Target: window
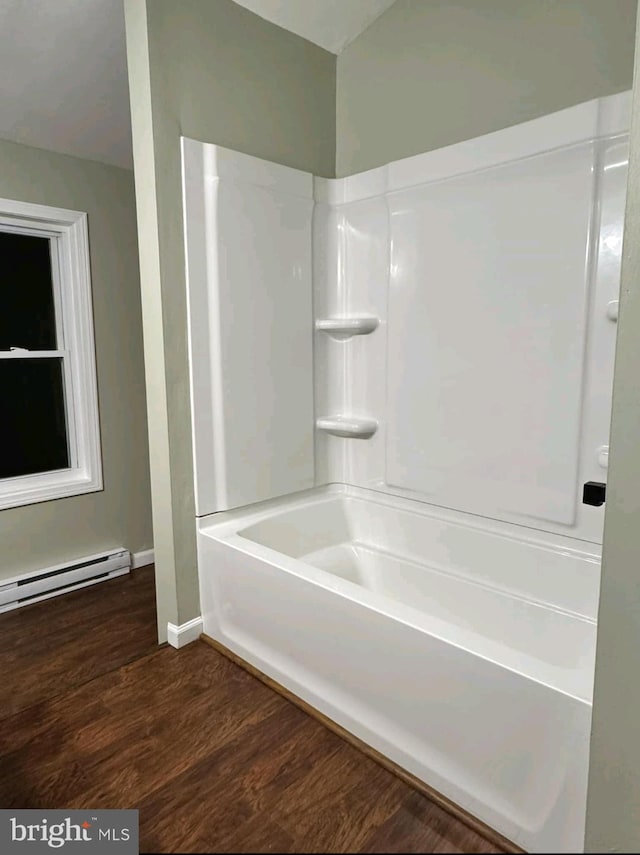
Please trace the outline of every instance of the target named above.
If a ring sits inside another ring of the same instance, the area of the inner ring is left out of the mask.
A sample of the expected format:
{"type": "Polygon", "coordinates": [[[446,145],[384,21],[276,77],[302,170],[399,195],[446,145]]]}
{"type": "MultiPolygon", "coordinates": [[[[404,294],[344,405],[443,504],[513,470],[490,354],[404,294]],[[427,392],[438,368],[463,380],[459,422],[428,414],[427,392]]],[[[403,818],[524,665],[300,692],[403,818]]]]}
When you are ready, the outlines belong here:
{"type": "Polygon", "coordinates": [[[86,214],[0,199],[0,509],[99,490],[102,485],[86,214]]]}

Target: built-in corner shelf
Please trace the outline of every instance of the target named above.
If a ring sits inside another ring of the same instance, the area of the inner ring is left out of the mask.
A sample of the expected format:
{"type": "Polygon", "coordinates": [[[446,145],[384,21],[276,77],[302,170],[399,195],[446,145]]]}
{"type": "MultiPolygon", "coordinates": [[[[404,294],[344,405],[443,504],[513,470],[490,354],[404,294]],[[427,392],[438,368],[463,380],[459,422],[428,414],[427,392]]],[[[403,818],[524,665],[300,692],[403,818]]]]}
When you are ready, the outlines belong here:
{"type": "Polygon", "coordinates": [[[366,335],[371,333],[377,328],[379,321],[378,317],[368,316],[357,316],[353,317],[342,317],[322,319],[316,320],[315,325],[316,330],[322,331],[337,339],[347,339],[357,335],[366,335]]]}
{"type": "Polygon", "coordinates": [[[322,430],[336,436],[352,438],[357,438],[368,439],[376,432],[378,425],[376,420],[368,418],[341,416],[335,416],[333,417],[325,417],[316,419],[316,425],[317,429],[322,430]]]}

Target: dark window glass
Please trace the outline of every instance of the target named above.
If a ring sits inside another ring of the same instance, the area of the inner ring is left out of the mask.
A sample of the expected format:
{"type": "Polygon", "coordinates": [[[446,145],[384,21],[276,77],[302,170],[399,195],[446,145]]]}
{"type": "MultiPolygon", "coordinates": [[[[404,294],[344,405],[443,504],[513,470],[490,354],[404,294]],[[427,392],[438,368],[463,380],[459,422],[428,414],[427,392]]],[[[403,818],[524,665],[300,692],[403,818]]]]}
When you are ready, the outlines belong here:
{"type": "Polygon", "coordinates": [[[55,358],[0,359],[0,479],[61,469],[70,467],[66,425],[62,359],[55,358]]]}
{"type": "Polygon", "coordinates": [[[8,350],[12,347],[19,347],[31,350],[56,350],[56,335],[51,266],[50,242],[48,238],[5,232],[0,232],[0,294],[2,309],[0,313],[0,350],[8,350]]]}

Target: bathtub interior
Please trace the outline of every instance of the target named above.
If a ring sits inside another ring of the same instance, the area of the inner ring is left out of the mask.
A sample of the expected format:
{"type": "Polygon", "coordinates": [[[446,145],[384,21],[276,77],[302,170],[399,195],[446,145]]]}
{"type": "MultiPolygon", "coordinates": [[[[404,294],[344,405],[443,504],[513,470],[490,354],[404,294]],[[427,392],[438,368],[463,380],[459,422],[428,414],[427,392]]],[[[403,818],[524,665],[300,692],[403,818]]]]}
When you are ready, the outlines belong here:
{"type": "Polygon", "coordinates": [[[234,532],[240,539],[294,559],[303,575],[309,566],[333,579],[352,585],[374,595],[374,602],[390,609],[393,614],[409,618],[443,638],[582,699],[591,700],[596,632],[595,623],[599,574],[599,557],[597,549],[577,549],[564,543],[515,536],[509,531],[487,531],[485,527],[471,527],[467,520],[451,519],[379,501],[365,490],[356,496],[345,493],[319,499],[294,500],[290,507],[277,509],[258,521],[237,521],[234,532]]]}
{"type": "Polygon", "coordinates": [[[375,587],[375,556],[401,557],[410,565],[457,578],[590,620],[596,619],[601,549],[590,543],[579,544],[566,538],[542,537],[521,527],[518,533],[505,526],[490,526],[455,513],[444,514],[406,502],[393,503],[371,491],[345,488],[341,495],[337,489],[330,498],[295,503],[285,512],[279,512],[239,529],[239,534],[244,538],[365,587],[375,587]]]}

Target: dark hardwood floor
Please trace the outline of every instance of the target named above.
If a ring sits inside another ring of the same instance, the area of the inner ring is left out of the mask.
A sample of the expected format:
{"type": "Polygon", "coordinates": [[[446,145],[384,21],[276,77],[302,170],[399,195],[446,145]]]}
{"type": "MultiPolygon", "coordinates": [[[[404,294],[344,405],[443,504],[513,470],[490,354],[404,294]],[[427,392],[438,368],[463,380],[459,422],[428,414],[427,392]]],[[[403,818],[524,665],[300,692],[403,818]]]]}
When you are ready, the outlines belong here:
{"type": "Polygon", "coordinates": [[[156,645],[153,569],[144,567],[127,576],[0,616],[0,808],[139,808],[141,852],[453,852],[482,853],[502,851],[204,643],[198,641],[179,651],[156,645]]]}

